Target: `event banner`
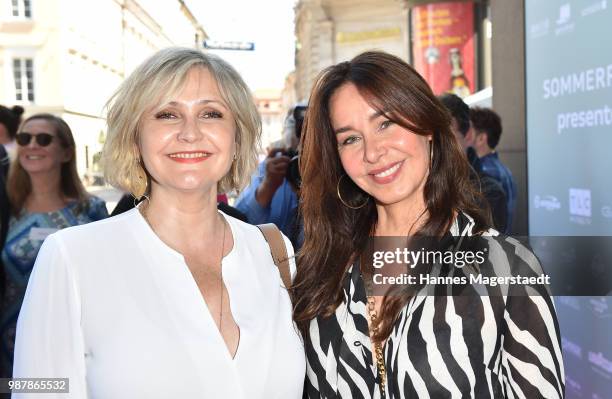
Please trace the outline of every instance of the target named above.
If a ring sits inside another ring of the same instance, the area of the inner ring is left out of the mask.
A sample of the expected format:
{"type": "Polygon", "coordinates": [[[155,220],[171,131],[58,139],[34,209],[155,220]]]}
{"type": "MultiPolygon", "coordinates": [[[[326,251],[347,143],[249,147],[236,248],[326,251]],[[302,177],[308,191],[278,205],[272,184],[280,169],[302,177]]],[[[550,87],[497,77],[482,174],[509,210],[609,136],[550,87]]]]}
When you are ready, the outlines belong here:
{"type": "MultiPolygon", "coordinates": [[[[612,235],[612,190],[610,173],[612,169],[612,58],[610,39],[612,32],[612,2],[608,0],[525,0],[525,17],[528,187],[529,205],[529,230],[531,236],[582,236],[589,246],[558,246],[557,254],[563,254],[563,259],[587,259],[575,263],[582,267],[572,271],[558,262],[547,270],[554,282],[561,278],[572,282],[577,289],[586,277],[585,269],[592,270],[597,279],[606,279],[612,269],[612,261],[604,255],[612,251],[608,238],[612,235]]],[[[609,292],[589,297],[566,293],[555,298],[561,331],[561,344],[565,365],[566,398],[610,399],[612,390],[612,298],[609,292]]]]}
{"type": "Polygon", "coordinates": [[[416,6],[412,8],[412,32],[413,64],[415,68],[428,82],[436,95],[448,92],[457,94],[461,97],[465,97],[473,93],[475,89],[474,50],[474,7],[472,2],[448,2],[416,6]]]}
{"type": "Polygon", "coordinates": [[[611,184],[612,159],[609,152],[612,147],[612,50],[609,38],[612,33],[612,2],[599,0],[571,1],[526,1],[526,54],[527,134],[530,235],[558,234],[563,235],[612,235],[612,196],[611,184]]]}

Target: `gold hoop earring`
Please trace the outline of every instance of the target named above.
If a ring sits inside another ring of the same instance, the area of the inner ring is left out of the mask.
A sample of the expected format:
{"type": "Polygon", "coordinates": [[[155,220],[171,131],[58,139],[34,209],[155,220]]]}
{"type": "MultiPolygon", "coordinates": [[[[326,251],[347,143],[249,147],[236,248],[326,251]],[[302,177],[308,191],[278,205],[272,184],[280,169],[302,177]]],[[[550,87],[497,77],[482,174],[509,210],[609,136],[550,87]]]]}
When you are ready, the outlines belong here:
{"type": "Polygon", "coordinates": [[[356,207],[349,204],[342,199],[340,192],[340,184],[342,180],[346,175],[342,175],[337,184],[337,195],[341,203],[345,206],[351,209],[358,210],[356,209],[360,209],[363,207],[369,202],[369,198],[366,198],[366,201],[362,204],[361,205],[356,207]]]}
{"type": "Polygon", "coordinates": [[[148,183],[147,179],[145,178],[143,182],[143,179],[139,178],[139,183],[135,193],[138,199],[142,198],[142,197],[147,195],[148,183]]]}
{"type": "Polygon", "coordinates": [[[148,182],[148,177],[145,169],[140,160],[135,162],[136,173],[138,181],[138,185],[136,194],[140,194],[140,197],[147,194],[148,182]]]}
{"type": "Polygon", "coordinates": [[[433,136],[432,139],[430,141],[430,167],[429,169],[431,170],[433,166],[433,136]]]}

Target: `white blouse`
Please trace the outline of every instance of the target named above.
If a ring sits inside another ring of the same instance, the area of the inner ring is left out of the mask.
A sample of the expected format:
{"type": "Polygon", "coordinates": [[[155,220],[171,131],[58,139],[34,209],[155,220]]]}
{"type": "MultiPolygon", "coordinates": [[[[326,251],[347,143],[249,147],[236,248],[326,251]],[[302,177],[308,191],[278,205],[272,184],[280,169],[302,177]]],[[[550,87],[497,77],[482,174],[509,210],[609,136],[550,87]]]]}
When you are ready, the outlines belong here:
{"type": "MultiPolygon", "coordinates": [[[[222,262],[223,280],[228,290],[232,315],[240,330],[240,338],[236,356],[232,358],[182,255],[165,244],[150,228],[136,208],[116,217],[63,230],[48,237],[40,251],[30,279],[18,322],[14,366],[14,378],[43,377],[69,378],[69,394],[45,395],[45,398],[111,398],[115,399],[160,398],[301,398],[305,372],[305,358],[303,344],[291,318],[291,303],[264,237],[257,228],[222,213],[231,228],[235,246],[222,262]]],[[[14,394],[13,398],[40,398],[39,394],[14,394]]],[[[294,258],[291,243],[284,237],[289,255],[294,258]]],[[[292,275],[295,270],[295,261],[291,260],[292,275]]]]}

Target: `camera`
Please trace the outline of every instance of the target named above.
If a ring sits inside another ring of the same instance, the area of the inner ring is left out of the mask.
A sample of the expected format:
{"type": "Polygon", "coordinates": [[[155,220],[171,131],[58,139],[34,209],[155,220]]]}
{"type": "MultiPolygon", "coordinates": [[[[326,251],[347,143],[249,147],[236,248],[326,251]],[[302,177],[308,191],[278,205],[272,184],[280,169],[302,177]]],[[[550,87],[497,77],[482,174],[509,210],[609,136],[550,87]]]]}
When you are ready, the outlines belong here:
{"type": "MultiPolygon", "coordinates": [[[[299,170],[299,151],[295,151],[291,150],[284,154],[291,158],[286,174],[287,181],[298,191],[301,186],[301,178],[299,170]]],[[[303,125],[306,113],[308,107],[304,105],[296,105],[293,110],[293,117],[295,121],[295,134],[298,139],[300,139],[303,125]]]]}

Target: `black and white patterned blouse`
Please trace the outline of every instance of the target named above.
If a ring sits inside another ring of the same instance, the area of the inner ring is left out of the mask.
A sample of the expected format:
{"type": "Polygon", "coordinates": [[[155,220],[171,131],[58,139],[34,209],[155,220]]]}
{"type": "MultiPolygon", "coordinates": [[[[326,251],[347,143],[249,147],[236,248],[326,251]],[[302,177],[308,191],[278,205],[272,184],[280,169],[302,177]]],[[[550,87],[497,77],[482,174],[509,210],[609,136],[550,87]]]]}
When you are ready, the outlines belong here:
{"type": "MultiPolygon", "coordinates": [[[[544,286],[539,286],[537,295],[502,294],[449,296],[445,295],[414,295],[402,310],[384,347],[384,353],[387,372],[386,394],[388,398],[564,398],[564,370],[561,352],[559,328],[552,299],[544,286]]],[[[354,264],[348,271],[343,285],[344,300],[331,317],[313,319],[305,344],[307,356],[307,371],[306,392],[308,398],[380,398],[376,367],[373,363],[367,320],[366,293],[359,268],[354,264]]],[[[489,258],[480,268],[480,272],[489,276],[511,274],[534,275],[543,273],[537,258],[517,240],[501,236],[493,229],[483,235],[488,244],[489,258]]],[[[473,219],[460,213],[446,237],[455,242],[472,235],[473,219]]],[[[438,269],[439,273],[460,275],[469,271],[452,266],[450,270],[438,269]]],[[[514,285],[514,290],[526,288],[514,285]]]]}

